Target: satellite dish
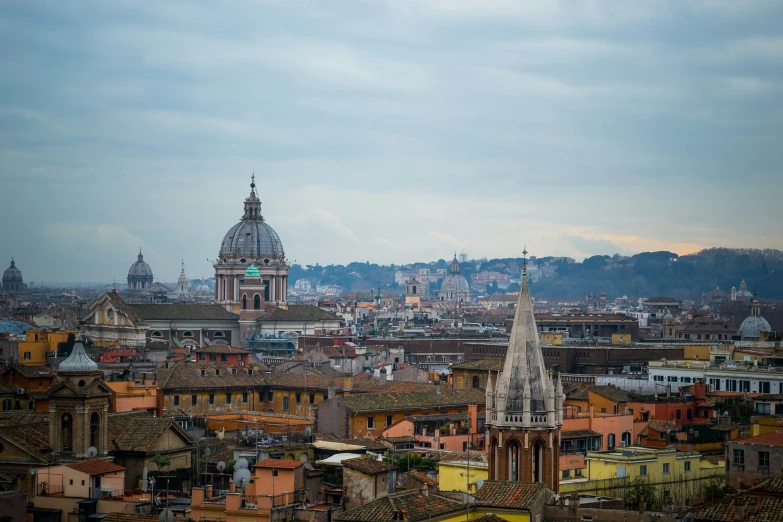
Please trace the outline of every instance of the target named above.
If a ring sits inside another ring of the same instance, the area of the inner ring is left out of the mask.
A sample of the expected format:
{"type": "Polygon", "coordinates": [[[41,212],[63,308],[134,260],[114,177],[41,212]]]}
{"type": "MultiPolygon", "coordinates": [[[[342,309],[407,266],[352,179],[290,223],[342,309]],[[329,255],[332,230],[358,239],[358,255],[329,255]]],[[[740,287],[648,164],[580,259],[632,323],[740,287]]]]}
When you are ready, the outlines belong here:
{"type": "Polygon", "coordinates": [[[306,437],[310,437],[312,433],[312,429],[311,427],[307,427],[304,431],[304,433],[306,437]]]}
{"type": "Polygon", "coordinates": [[[248,469],[249,467],[249,463],[246,458],[241,458],[236,461],[234,468],[237,470],[248,469]]]}
{"type": "Polygon", "coordinates": [[[219,472],[223,472],[224,471],[226,467],[226,463],[222,461],[219,461],[216,466],[216,467],[219,472]]]}
{"type": "Polygon", "coordinates": [[[96,457],[98,454],[98,449],[93,446],[92,446],[87,449],[86,453],[87,457],[92,458],[96,457]]]}
{"type": "Polygon", "coordinates": [[[172,510],[167,509],[163,509],[158,516],[158,518],[159,522],[173,522],[174,518],[174,514],[172,510]]]}
{"type": "Polygon", "coordinates": [[[249,481],[251,477],[251,473],[249,469],[238,469],[234,474],[233,479],[236,487],[244,487],[249,481]]]}

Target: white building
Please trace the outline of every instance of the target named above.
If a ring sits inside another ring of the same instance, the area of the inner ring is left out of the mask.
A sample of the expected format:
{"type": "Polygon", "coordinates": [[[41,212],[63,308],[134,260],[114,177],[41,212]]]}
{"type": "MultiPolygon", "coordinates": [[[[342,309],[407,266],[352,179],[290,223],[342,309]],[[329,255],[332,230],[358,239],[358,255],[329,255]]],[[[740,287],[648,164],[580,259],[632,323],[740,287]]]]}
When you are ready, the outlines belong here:
{"type": "Polygon", "coordinates": [[[783,394],[783,368],[763,368],[745,365],[744,362],[735,361],[717,366],[711,365],[707,362],[683,361],[650,361],[648,369],[650,384],[657,390],[663,393],[671,386],[671,390],[674,394],[682,387],[688,386],[701,379],[710,386],[710,391],[720,391],[773,394],[783,394]]]}

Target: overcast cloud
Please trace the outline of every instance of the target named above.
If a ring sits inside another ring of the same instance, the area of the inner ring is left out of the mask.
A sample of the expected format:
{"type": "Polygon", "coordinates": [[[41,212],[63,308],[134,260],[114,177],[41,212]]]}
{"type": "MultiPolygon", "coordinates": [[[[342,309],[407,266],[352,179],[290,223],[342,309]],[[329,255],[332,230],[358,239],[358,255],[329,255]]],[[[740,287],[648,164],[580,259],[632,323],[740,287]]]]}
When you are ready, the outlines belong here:
{"type": "Polygon", "coordinates": [[[189,277],[209,277],[223,234],[240,218],[252,170],[256,173],[265,218],[277,231],[292,262],[325,264],[367,260],[385,264],[447,258],[457,249],[477,257],[517,256],[525,243],[532,254],[583,256],[667,249],[686,254],[707,246],[783,248],[781,197],[783,188],[783,2],[742,0],[626,2],[517,0],[262,1],[21,1],[0,3],[0,180],[2,184],[0,270],[13,255],[28,281],[122,281],[140,246],[160,281],[175,280],[183,257],[189,277]]]}

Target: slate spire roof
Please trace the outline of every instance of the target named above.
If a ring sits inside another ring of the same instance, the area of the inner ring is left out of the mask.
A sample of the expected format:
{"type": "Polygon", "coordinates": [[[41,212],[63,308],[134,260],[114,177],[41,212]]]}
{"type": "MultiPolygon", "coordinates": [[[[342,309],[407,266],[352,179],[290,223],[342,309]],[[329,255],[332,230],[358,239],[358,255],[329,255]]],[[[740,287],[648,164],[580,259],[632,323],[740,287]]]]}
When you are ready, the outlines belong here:
{"type": "Polygon", "coordinates": [[[558,411],[562,409],[562,393],[560,383],[554,383],[546,368],[540,344],[528,283],[525,265],[510,338],[502,373],[499,377],[496,386],[494,406],[496,413],[492,424],[520,424],[524,426],[541,425],[552,427],[561,423],[558,411]]]}

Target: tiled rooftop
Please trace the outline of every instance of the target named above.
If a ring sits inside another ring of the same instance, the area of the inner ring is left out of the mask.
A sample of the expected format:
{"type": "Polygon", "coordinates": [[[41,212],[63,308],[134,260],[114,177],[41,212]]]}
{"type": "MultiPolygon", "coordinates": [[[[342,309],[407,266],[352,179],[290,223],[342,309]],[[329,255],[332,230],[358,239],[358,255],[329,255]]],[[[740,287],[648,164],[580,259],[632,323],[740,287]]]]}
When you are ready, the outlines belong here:
{"type": "Polygon", "coordinates": [[[388,472],[394,470],[394,466],[369,456],[363,456],[361,457],[342,461],[343,466],[363,473],[369,475],[376,475],[388,472]]]}
{"type": "Polygon", "coordinates": [[[419,491],[410,491],[401,493],[389,495],[354,509],[349,510],[336,516],[335,520],[339,521],[362,522],[389,522],[394,520],[395,512],[405,511],[408,522],[416,522],[436,518],[451,513],[464,510],[464,505],[441,495],[430,493],[426,495],[419,491]]]}
{"type": "Polygon", "coordinates": [[[538,497],[545,489],[544,484],[538,483],[526,483],[511,481],[486,481],[474,496],[480,505],[488,507],[520,509],[527,509],[538,497]]]}
{"type": "Polygon", "coordinates": [[[454,406],[466,406],[472,404],[483,405],[486,399],[484,390],[478,389],[468,390],[444,390],[439,393],[433,392],[398,392],[377,394],[359,394],[341,397],[337,399],[349,409],[355,412],[372,411],[408,410],[419,410],[427,408],[432,408],[454,406]]]}
{"type": "Polygon", "coordinates": [[[776,447],[783,447],[783,430],[770,433],[741,439],[733,442],[737,443],[761,445],[776,447]]]}
{"type": "Polygon", "coordinates": [[[125,470],[126,468],[105,460],[99,459],[93,459],[85,461],[66,464],[67,467],[90,475],[102,475],[108,473],[112,473],[125,470]]]}

